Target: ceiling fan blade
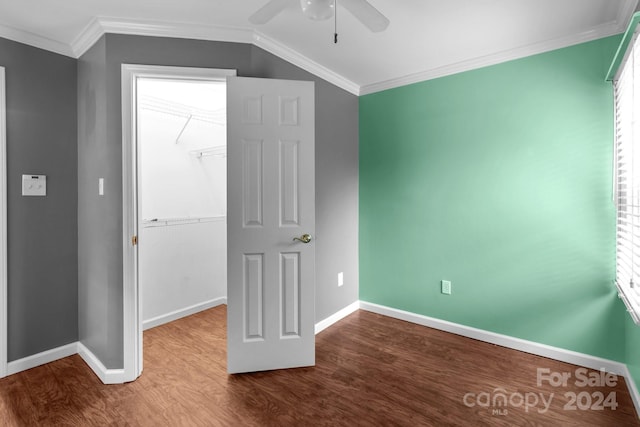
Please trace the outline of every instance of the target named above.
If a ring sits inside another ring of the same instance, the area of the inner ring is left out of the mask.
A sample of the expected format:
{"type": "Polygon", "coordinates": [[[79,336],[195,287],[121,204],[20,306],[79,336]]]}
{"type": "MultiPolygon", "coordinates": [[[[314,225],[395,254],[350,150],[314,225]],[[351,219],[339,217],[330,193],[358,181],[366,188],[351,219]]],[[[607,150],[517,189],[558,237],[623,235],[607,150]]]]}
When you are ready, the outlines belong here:
{"type": "Polygon", "coordinates": [[[338,5],[342,5],[346,9],[357,19],[373,32],[380,32],[385,30],[388,26],[390,22],[389,20],[366,0],[337,0],[338,5]]]}
{"type": "Polygon", "coordinates": [[[256,25],[265,24],[286,8],[290,0],[270,0],[267,4],[258,10],[249,17],[249,22],[256,25]]]}

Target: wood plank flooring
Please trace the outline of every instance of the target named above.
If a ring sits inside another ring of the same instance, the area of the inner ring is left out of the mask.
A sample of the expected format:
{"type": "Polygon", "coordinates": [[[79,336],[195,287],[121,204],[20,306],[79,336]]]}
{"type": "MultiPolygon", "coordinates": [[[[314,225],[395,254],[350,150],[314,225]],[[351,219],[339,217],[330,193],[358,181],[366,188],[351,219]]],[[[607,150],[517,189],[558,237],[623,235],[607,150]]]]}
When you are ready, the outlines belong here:
{"type": "Polygon", "coordinates": [[[576,374],[578,367],[465,338],[363,311],[356,312],[317,336],[317,367],[229,376],[226,372],[226,308],[222,306],[146,331],[144,335],[144,373],[136,382],[122,385],[103,385],[77,355],[0,380],[0,426],[395,426],[640,426],[623,378],[618,376],[615,386],[578,387],[581,371],[576,374]],[[547,369],[552,379],[564,373],[572,374],[566,386],[553,387],[546,381],[537,386],[537,369],[547,369]],[[615,393],[616,409],[598,408],[599,393],[615,393]],[[499,399],[492,403],[501,392],[507,397],[506,405],[498,406],[499,399]],[[577,398],[573,407],[570,393],[575,393],[577,398]],[[546,412],[542,398],[551,405],[546,412]]]}

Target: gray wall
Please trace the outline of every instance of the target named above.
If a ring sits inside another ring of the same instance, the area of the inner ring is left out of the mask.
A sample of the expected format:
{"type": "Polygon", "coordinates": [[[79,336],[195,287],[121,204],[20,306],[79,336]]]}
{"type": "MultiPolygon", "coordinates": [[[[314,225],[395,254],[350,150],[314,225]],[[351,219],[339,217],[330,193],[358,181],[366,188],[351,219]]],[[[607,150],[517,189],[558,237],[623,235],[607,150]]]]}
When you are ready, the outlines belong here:
{"type": "MultiPolygon", "coordinates": [[[[316,152],[317,268],[318,274],[316,306],[316,319],[320,320],[358,299],[357,194],[358,98],[319,79],[257,48],[244,44],[108,34],[103,39],[104,47],[98,45],[80,59],[80,80],[99,82],[95,79],[106,81],[106,88],[93,91],[99,99],[95,103],[106,102],[106,129],[92,139],[96,144],[84,142],[84,130],[79,137],[79,178],[80,204],[95,203],[89,193],[96,192],[98,176],[105,176],[104,209],[79,208],[79,250],[81,254],[79,288],[82,310],[80,317],[81,338],[109,369],[122,367],[122,330],[122,275],[121,104],[121,63],[237,69],[240,76],[300,79],[316,81],[316,152]],[[105,227],[110,231],[96,239],[82,238],[96,227],[105,227]],[[337,274],[342,270],[345,274],[345,286],[337,288],[337,274]],[[106,59],[106,80],[101,77],[103,52],[106,59]],[[94,69],[83,69],[84,62],[97,64],[94,69]],[[98,169],[104,175],[95,175],[98,169]]],[[[81,100],[92,90],[81,85],[78,94],[81,100]]],[[[90,117],[81,114],[79,128],[83,129],[90,117]]]]}
{"type": "Polygon", "coordinates": [[[12,361],[76,341],[78,337],[77,300],[77,231],[76,82],[76,60],[4,39],[0,39],[0,65],[6,68],[7,91],[8,283],[8,360],[12,361]],[[47,197],[21,197],[21,177],[23,173],[47,175],[47,197]]]}
{"type": "Polygon", "coordinates": [[[122,219],[121,203],[115,203],[116,198],[121,199],[121,169],[115,170],[114,165],[122,163],[121,145],[110,140],[107,124],[107,99],[106,44],[103,37],[78,60],[78,141],[77,145],[78,161],[78,255],[79,340],[100,358],[107,367],[121,366],[123,349],[122,334],[122,260],[115,255],[121,253],[122,219]],[[105,178],[105,197],[98,196],[98,178],[105,178]]]}

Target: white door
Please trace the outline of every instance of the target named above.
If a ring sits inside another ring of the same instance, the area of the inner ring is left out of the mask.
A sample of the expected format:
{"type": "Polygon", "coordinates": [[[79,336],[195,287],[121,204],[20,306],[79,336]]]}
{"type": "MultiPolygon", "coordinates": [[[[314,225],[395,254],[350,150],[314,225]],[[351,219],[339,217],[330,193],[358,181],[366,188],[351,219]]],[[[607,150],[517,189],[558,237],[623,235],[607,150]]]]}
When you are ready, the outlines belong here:
{"type": "Polygon", "coordinates": [[[312,82],[230,77],[227,81],[228,177],[228,332],[228,373],[246,372],[315,365],[314,311],[315,307],[315,246],[314,119],[314,86],[312,82]]]}

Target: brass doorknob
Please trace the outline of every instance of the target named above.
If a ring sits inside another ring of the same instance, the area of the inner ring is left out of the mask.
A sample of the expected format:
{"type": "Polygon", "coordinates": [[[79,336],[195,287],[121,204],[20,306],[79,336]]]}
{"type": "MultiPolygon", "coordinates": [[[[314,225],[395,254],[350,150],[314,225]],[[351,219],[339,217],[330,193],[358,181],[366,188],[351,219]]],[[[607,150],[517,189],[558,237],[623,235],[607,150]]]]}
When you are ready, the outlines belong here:
{"type": "Polygon", "coordinates": [[[308,243],[312,240],[312,236],[308,234],[303,234],[302,236],[298,237],[294,237],[293,240],[296,241],[296,240],[306,244],[307,243],[308,243]]]}

